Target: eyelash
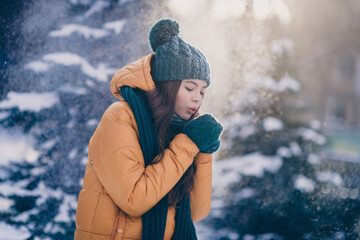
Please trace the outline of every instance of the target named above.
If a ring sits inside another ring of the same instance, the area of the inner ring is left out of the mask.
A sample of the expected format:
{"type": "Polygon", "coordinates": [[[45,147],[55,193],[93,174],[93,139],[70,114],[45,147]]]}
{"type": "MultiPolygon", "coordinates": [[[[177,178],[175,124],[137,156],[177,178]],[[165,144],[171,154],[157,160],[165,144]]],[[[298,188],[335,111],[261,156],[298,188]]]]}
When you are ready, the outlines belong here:
{"type": "MultiPolygon", "coordinates": [[[[187,90],[191,92],[193,89],[192,89],[185,87],[187,90]]],[[[200,93],[203,97],[205,93],[201,92],[200,93]]]]}

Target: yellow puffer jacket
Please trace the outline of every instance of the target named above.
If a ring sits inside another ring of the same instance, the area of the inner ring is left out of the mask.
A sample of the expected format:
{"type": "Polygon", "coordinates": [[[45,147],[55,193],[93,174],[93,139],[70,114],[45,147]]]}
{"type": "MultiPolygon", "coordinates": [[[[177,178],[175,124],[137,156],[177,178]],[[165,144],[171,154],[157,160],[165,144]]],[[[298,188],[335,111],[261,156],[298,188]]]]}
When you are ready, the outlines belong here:
{"type": "MultiPolygon", "coordinates": [[[[193,190],[190,194],[192,219],[195,223],[206,216],[210,210],[211,200],[212,155],[201,153],[194,142],[184,134],[178,134],[171,142],[169,148],[165,150],[165,156],[161,162],[145,167],[144,161],[139,141],[139,134],[134,114],[129,106],[117,92],[118,88],[125,85],[147,91],[156,88],[150,74],[150,60],[153,55],[148,55],[119,70],[112,79],[110,91],[121,100],[112,104],[105,112],[89,143],[88,161],[83,182],[83,187],[79,195],[76,218],[75,240],[96,239],[100,240],[141,239],[142,229],[142,215],[150,209],[171,190],[194,160],[197,166],[193,190]]],[[[169,207],[168,212],[164,239],[171,239],[175,225],[175,207],[169,207]]]]}

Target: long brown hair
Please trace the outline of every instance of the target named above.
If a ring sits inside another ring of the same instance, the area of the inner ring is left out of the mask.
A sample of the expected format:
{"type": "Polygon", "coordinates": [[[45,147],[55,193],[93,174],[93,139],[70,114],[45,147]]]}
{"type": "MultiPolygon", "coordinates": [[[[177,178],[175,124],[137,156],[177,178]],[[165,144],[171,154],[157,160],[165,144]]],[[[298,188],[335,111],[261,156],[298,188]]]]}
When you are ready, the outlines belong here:
{"type": "MultiPolygon", "coordinates": [[[[151,164],[155,164],[163,159],[164,155],[164,151],[168,146],[171,140],[175,137],[175,133],[170,129],[170,123],[173,117],[176,98],[178,92],[181,84],[181,80],[177,81],[173,81],[157,82],[154,90],[144,92],[152,112],[159,149],[160,154],[154,160],[151,164]]],[[[169,206],[173,206],[177,203],[186,198],[190,193],[193,187],[194,181],[194,176],[196,172],[196,165],[194,162],[187,170],[178,182],[170,192],[169,197],[169,206]]],[[[199,114],[197,112],[190,117],[192,119],[199,114]]]]}

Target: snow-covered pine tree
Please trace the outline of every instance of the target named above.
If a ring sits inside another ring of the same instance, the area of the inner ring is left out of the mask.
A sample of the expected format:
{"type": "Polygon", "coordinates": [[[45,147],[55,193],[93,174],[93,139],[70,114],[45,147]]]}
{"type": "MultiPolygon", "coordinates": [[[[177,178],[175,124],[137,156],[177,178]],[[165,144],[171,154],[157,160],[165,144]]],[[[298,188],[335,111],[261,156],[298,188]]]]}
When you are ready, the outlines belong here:
{"type": "Polygon", "coordinates": [[[155,4],[148,1],[101,1],[89,0],[49,1],[41,0],[24,3],[18,18],[8,24],[13,28],[19,29],[20,35],[12,36],[7,32],[9,46],[7,53],[13,61],[4,69],[7,82],[2,90],[4,94],[0,106],[0,204],[0,233],[7,239],[73,239],[77,198],[82,185],[82,180],[87,160],[87,150],[88,142],[106,108],[116,99],[109,93],[109,83],[112,76],[118,68],[150,52],[147,39],[148,30],[159,14],[156,4],[161,5],[162,0],[155,4]]]}
{"type": "Polygon", "coordinates": [[[350,190],[345,187],[340,173],[323,169],[319,152],[326,143],[326,137],[321,134],[321,124],[318,120],[299,121],[297,117],[301,116],[301,110],[296,107],[297,94],[301,91],[301,84],[292,76],[296,76],[294,69],[296,59],[292,55],[294,41],[275,34],[274,22],[261,22],[250,17],[241,19],[231,27],[242,29],[232,35],[229,47],[235,63],[240,61],[241,65],[234,65],[232,70],[234,81],[233,91],[229,103],[227,117],[222,121],[226,130],[223,135],[222,149],[214,168],[214,190],[213,209],[208,220],[214,228],[213,239],[355,239],[359,238],[357,226],[359,200],[356,194],[351,195],[350,190]],[[348,191],[347,197],[341,197],[341,191],[348,191]]]}

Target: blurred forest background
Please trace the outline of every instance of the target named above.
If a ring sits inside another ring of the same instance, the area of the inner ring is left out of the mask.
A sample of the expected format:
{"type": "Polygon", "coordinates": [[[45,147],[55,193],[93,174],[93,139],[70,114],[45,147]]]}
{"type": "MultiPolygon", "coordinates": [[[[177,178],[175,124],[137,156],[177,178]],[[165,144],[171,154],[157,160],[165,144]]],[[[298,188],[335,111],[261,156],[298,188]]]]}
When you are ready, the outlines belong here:
{"type": "Polygon", "coordinates": [[[77,198],[87,162],[88,142],[106,108],[116,100],[109,91],[109,83],[116,70],[152,51],[147,40],[150,27],[161,17],[170,17],[179,21],[181,37],[204,52],[211,66],[212,83],[205,97],[202,113],[210,112],[222,122],[225,129],[220,150],[216,153],[214,165],[212,210],[206,218],[196,224],[199,239],[246,240],[297,239],[360,239],[360,62],[360,2],[355,0],[184,0],[180,1],[150,0],[1,0],[0,17],[0,239],[73,239],[77,198]]]}

